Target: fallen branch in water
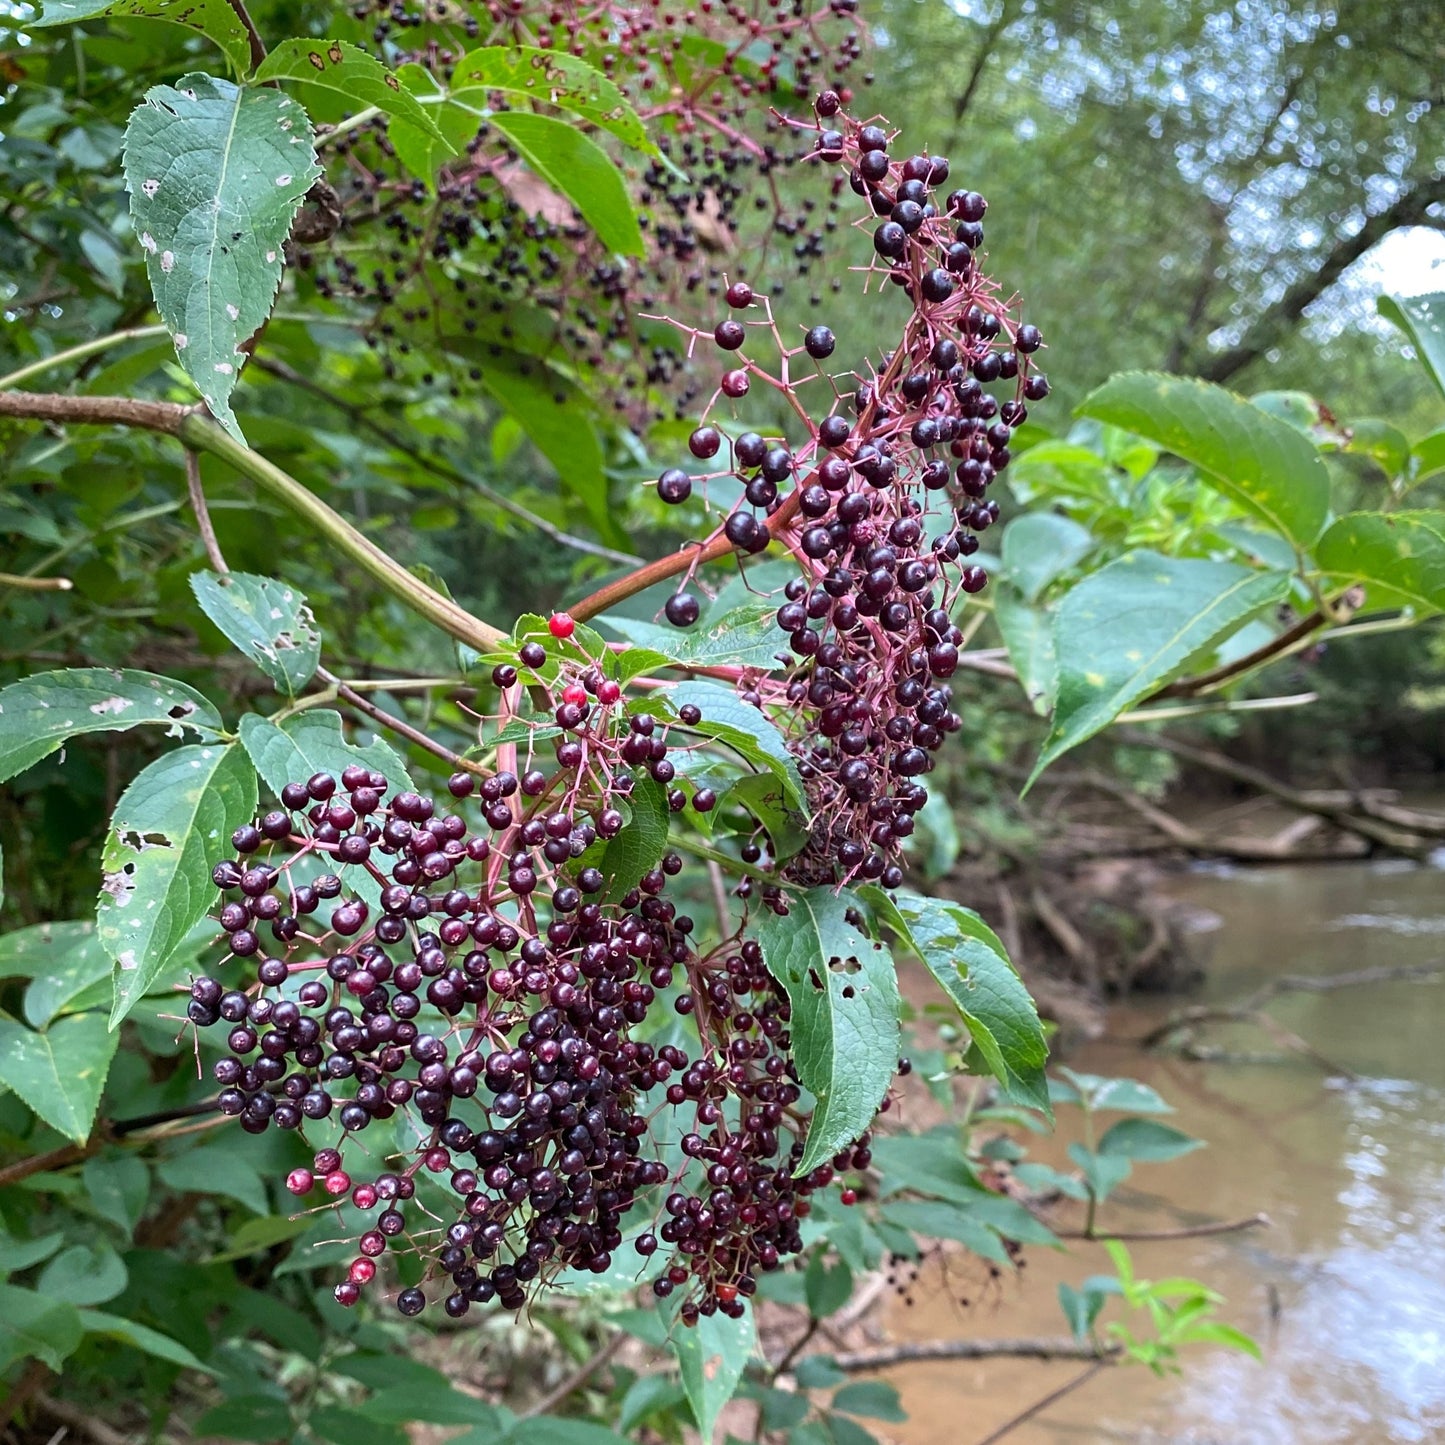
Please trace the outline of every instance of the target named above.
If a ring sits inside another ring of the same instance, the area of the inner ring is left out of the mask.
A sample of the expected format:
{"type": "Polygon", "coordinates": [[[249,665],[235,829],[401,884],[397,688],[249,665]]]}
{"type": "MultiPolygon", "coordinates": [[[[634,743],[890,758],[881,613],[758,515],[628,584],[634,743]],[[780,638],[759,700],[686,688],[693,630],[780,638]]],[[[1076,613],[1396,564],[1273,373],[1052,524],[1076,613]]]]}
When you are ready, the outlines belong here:
{"type": "Polygon", "coordinates": [[[942,1360],[984,1359],[1006,1357],[1046,1360],[1064,1359],[1104,1361],[1122,1353],[1122,1346],[1078,1341],[1070,1337],[1027,1337],[1017,1338],[913,1341],[840,1353],[832,1357],[839,1369],[851,1372],[886,1368],[898,1364],[942,1360]]]}
{"type": "Polygon", "coordinates": [[[1060,1239],[1093,1241],[1114,1240],[1129,1242],[1165,1241],[1222,1235],[1259,1227],[1271,1227],[1272,1222],[1266,1214],[1261,1212],[1242,1219],[1156,1230],[1121,1231],[1096,1229],[1092,1232],[1080,1231],[1055,1231],[1060,1239]]]}
{"type": "Polygon", "coordinates": [[[1018,1427],[1088,1382],[1104,1368],[1106,1362],[1101,1360],[1092,1365],[1070,1381],[1047,1394],[1011,1418],[980,1441],[977,1445],[995,1445],[1018,1427]]]}

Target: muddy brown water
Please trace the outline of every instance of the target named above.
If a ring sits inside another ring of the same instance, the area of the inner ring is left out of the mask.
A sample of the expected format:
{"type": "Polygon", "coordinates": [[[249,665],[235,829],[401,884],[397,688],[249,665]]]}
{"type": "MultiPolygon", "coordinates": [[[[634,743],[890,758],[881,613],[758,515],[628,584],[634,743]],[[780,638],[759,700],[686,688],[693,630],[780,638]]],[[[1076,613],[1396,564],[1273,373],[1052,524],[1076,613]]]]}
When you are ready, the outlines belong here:
{"type": "MultiPolygon", "coordinates": [[[[1169,1164],[1142,1164],[1100,1214],[1101,1227],[1154,1230],[1267,1213],[1271,1227],[1234,1235],[1132,1245],[1141,1277],[1193,1275],[1227,1296],[1220,1316],[1257,1337],[1265,1363],[1219,1349],[1192,1348],[1182,1377],[1158,1379],[1141,1366],[1111,1368],[1007,1436],[1012,1445],[1075,1445],[1079,1442],[1180,1442],[1189,1445],[1381,1445],[1392,1442],[1445,1442],[1445,979],[1278,997],[1270,1012],[1326,1058],[1362,1077],[1352,1084],[1308,1062],[1191,1062],[1144,1053],[1132,1044],[1182,1001],[1131,1003],[1111,1011],[1108,1039],[1078,1049],[1068,1061],[1077,1070],[1143,1079],[1177,1107],[1169,1122],[1208,1141],[1208,1147],[1169,1164]]],[[[1445,956],[1445,871],[1385,865],[1336,865],[1189,876],[1168,891],[1215,916],[1208,984],[1191,1002],[1232,1003],[1278,974],[1330,974],[1366,967],[1425,963],[1445,956]]],[[[894,1340],[1063,1334],[1056,1287],[1110,1270],[1101,1247],[1075,1243],[1067,1256],[1035,1248],[1019,1278],[989,1291],[956,1264],[926,1269],[912,1290],[913,1304],[891,1303],[883,1323],[894,1340]]],[[[919,1362],[889,1370],[911,1419],[883,1430],[904,1445],[972,1445],[1034,1400],[1080,1373],[1079,1362],[919,1362]]],[[[1275,1046],[1256,1030],[1212,1029],[1209,1042],[1239,1053],[1269,1053],[1275,1046]]],[[[1037,1154],[1055,1163],[1079,1132],[1077,1115],[1064,1109],[1058,1136],[1037,1154]]]]}

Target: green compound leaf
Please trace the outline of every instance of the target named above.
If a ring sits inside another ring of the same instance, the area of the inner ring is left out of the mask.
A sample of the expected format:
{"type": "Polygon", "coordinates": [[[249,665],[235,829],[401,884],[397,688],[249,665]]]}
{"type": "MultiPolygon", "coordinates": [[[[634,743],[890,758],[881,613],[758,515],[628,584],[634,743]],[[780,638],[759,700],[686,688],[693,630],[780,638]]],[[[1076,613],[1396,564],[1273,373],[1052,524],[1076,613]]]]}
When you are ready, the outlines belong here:
{"type": "Polygon", "coordinates": [[[1048,1048],[1035,1004],[1014,969],[1000,940],[973,912],[947,900],[900,893],[896,900],[874,884],[860,891],[883,924],[923,963],[959,1009],[983,1062],[1011,1098],[1053,1117],[1044,1073],[1048,1048]]]}
{"type": "Polygon", "coordinates": [[[189,932],[204,919],[217,891],[210,875],[216,864],[231,854],[230,834],[255,816],[257,796],[256,772],[242,747],[183,746],[145,767],[123,794],[113,814],[102,857],[103,874],[96,919],[102,944],[118,965],[110,1025],[117,1026],[137,1004],[184,943],[189,932]]]}
{"type": "Polygon", "coordinates": [[[721,1313],[701,1317],[695,1327],[673,1326],[669,1342],[680,1369],[682,1382],[704,1445],[710,1445],[715,1436],[718,1416],[735,1392],[747,1363],[756,1349],[757,1338],[754,1312],[749,1308],[740,1319],[732,1319],[721,1313]]]}
{"type": "Polygon", "coordinates": [[[500,46],[477,49],[463,56],[453,69],[450,86],[452,96],[484,100],[486,91],[503,91],[570,111],[610,132],[627,145],[654,155],[659,151],[648,137],[642,121],[616,85],[586,60],[561,52],[526,46],[500,46]],[[475,97],[469,93],[480,90],[483,96],[475,97]]]}
{"type": "Polygon", "coordinates": [[[1284,597],[1291,578],[1284,571],[1258,571],[1223,562],[1170,558],[1145,550],[1125,555],[1077,584],[1057,602],[1055,614],[1055,650],[1058,661],[1057,696],[1052,729],[1029,780],[1030,785],[1054,760],[1112,723],[1120,714],[1175,677],[1256,614],[1284,597]]]}
{"type": "Polygon", "coordinates": [[[710,618],[686,630],[628,617],[606,615],[598,619],[637,647],[648,649],[677,664],[693,666],[730,665],[773,671],[778,667],[777,654],[787,646],[776,625],[776,606],[769,602],[744,604],[714,619],[710,618]]]}
{"type": "Polygon", "coordinates": [[[1313,442],[1293,426],[1223,388],[1192,379],[1145,372],[1128,372],[1113,377],[1079,404],[1078,412],[1120,427],[1152,441],[1199,467],[1208,483],[1256,515],[1300,549],[1310,547],[1323,528],[1328,513],[1330,485],[1328,471],[1313,442]]]}
{"type": "Polygon", "coordinates": [[[250,68],[250,43],[236,11],[226,0],[45,0],[42,17],[24,23],[27,28],[34,29],[97,18],[119,19],[136,18],[161,20],[181,25],[210,39],[221,49],[237,75],[244,75],[250,68]]]}
{"type": "Polygon", "coordinates": [[[818,1100],[797,1174],[803,1175],[851,1143],[867,1129],[898,1065],[900,997],[892,959],[882,945],[867,938],[846,917],[858,900],[827,888],[816,888],[788,896],[789,913],[783,917],[761,908],[754,923],[767,967],[788,994],[792,1011],[792,1038],[799,1080],[818,1100]]]}
{"type": "Polygon", "coordinates": [[[1370,606],[1408,605],[1427,612],[1445,610],[1445,512],[1412,511],[1395,513],[1357,512],[1340,517],[1329,527],[1316,548],[1316,559],[1322,569],[1335,577],[1366,582],[1370,606]]]}
{"type": "Polygon", "coordinates": [[[670,814],[665,787],[650,778],[640,778],[629,797],[631,819],[621,832],[608,841],[598,864],[599,869],[608,880],[607,896],[615,900],[634,887],[644,875],[656,867],[665,852],[668,837],[670,814]]]}
{"type": "Polygon", "coordinates": [[[206,698],[180,682],[148,672],[98,668],[84,668],[40,673],[0,689],[0,782],[8,779],[59,749],[68,738],[91,732],[122,731],[145,724],[165,725],[168,736],[181,737],[187,727],[204,738],[217,735],[223,726],[220,716],[206,698]]]}
{"type": "Polygon", "coordinates": [[[569,122],[545,115],[522,112],[494,113],[490,123],[510,141],[524,162],[541,179],[570,201],[610,252],[639,257],[644,251],[642,234],[622,174],[604,150],[569,122]]]}
{"type": "Polygon", "coordinates": [[[203,569],[191,575],[191,588],[206,616],[282,690],[293,697],[314,675],[320,656],[321,637],[306,599],[300,592],[273,579],[246,573],[228,573],[223,577],[203,569]]]}
{"type": "Polygon", "coordinates": [[[310,122],[300,103],[276,90],[243,87],[202,74],[190,74],[171,86],[154,86],[132,114],[127,127],[123,160],[134,228],[143,249],[156,305],[173,339],[180,364],[198,388],[214,416],[237,441],[245,441],[228,402],[246,358],[241,347],[268,319],[281,278],[283,247],[303,198],[319,174],[310,122]]]}
{"type": "Polygon", "coordinates": [[[357,105],[371,106],[422,131],[433,142],[443,147],[443,154],[457,153],[425,108],[386,66],[355,44],[339,40],[311,40],[303,37],[287,40],[272,49],[257,70],[253,81],[258,84],[281,79],[307,83],[342,94],[357,105]]]}
{"type": "Polygon", "coordinates": [[[109,1068],[120,1036],[107,1028],[105,1019],[99,1012],[65,1016],[44,1032],[35,1032],[12,1020],[0,1018],[0,1081],[15,1093],[41,1120],[80,1145],[89,1137],[109,1068]]]}

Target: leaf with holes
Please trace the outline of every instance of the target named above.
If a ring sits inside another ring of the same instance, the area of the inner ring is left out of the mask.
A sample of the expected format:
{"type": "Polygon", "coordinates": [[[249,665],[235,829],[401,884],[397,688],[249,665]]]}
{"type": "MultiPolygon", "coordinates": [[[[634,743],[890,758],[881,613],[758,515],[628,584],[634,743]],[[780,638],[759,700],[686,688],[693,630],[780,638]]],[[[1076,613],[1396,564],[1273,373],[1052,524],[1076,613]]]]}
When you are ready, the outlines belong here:
{"type": "Polygon", "coordinates": [[[508,139],[534,174],[569,200],[610,252],[639,257],[644,251],[642,235],[622,174],[606,152],[570,122],[545,115],[521,112],[505,112],[492,115],[490,123],[508,139]]]}
{"type": "Polygon", "coordinates": [[[1293,426],[1223,388],[1193,379],[1143,372],[1128,372],[1113,377],[1082,401],[1077,411],[1143,436],[1197,466],[1208,483],[1256,515],[1301,549],[1311,545],[1324,527],[1329,508],[1330,476],[1314,443],[1293,426]]]}
{"type": "Polygon", "coordinates": [[[1030,785],[1048,765],[1113,722],[1123,712],[1178,675],[1258,613],[1284,598],[1291,579],[1284,571],[1259,571],[1224,562],[1170,558],[1146,550],[1123,556],[1071,588],[1055,605],[1055,650],[1059,665],[1053,725],[1029,780],[1030,785]]]}
{"type": "Polygon", "coordinates": [[[740,1319],[732,1319],[720,1312],[701,1317],[695,1327],[673,1327],[669,1341],[680,1368],[682,1381],[704,1445],[708,1445],[714,1438],[718,1416],[735,1392],[744,1370],[757,1347],[756,1327],[753,1311],[749,1308],[740,1319]]]}
{"type": "Polygon", "coordinates": [[[99,1012],[65,1016],[42,1033],[0,1016],[0,1081],[15,1093],[41,1120],[80,1145],[89,1135],[119,1035],[107,1028],[104,1017],[99,1012]]]}
{"type": "Polygon", "coordinates": [[[892,960],[882,945],[866,937],[847,917],[858,900],[829,888],[816,888],[788,896],[789,913],[781,917],[766,908],[757,911],[755,929],[769,971],[784,988],[791,1002],[793,1047],[800,1081],[817,1101],[803,1156],[794,1173],[803,1175],[855,1140],[870,1125],[898,1064],[900,997],[892,960]]]}
{"type": "Polygon", "coordinates": [[[1376,303],[1378,313],[1401,329],[1409,339],[1421,361],[1441,391],[1445,394],[1445,291],[1408,297],[1380,296],[1376,303]]]}
{"type": "Polygon", "coordinates": [[[1394,513],[1358,512],[1345,515],[1332,523],[1318,544],[1315,557],[1321,569],[1335,577],[1366,583],[1368,602],[1372,608],[1406,605],[1428,612],[1445,611],[1445,512],[1412,511],[1394,513]]]}
{"type": "Polygon", "coordinates": [[[216,418],[235,439],[244,441],[229,400],[247,356],[241,349],[269,317],[283,271],[282,249],[302,200],[321,170],[316,160],[311,123],[300,103],[274,89],[243,87],[202,74],[190,74],[175,84],[152,87],[128,121],[123,159],[134,229],[143,249],[156,305],[173,339],[178,358],[216,418]]]}
{"type": "Polygon", "coordinates": [[[165,725],[168,736],[181,737],[187,727],[203,738],[214,737],[222,728],[222,719],[208,700],[185,684],[152,673],[120,669],[86,668],[40,673],[0,689],[0,782],[8,779],[59,749],[69,738],[90,732],[121,731],[147,724],[165,725]]]}
{"type": "Polygon", "coordinates": [[[191,588],[207,617],[278,686],[293,697],[312,678],[319,663],[321,636],[305,597],[300,592],[273,579],[246,573],[217,574],[202,570],[191,575],[191,588]]]}
{"type": "Polygon", "coordinates": [[[369,106],[422,131],[430,141],[441,146],[446,156],[457,153],[425,108],[389,68],[355,44],[340,40],[311,40],[303,37],[284,41],[271,50],[254,75],[256,85],[284,79],[310,84],[341,94],[354,104],[369,106]]]}
{"type": "Polygon", "coordinates": [[[165,755],[144,768],[122,794],[112,817],[102,856],[103,878],[97,906],[97,922],[101,942],[117,965],[111,1024],[116,1027],[136,1005],[185,942],[188,932],[204,919],[217,891],[210,875],[216,864],[232,854],[230,834],[255,816],[257,796],[256,772],[242,747],[186,746],[165,755]]]}
{"type": "Polygon", "coordinates": [[[772,671],[778,667],[777,653],[786,651],[786,644],[776,625],[776,606],[770,602],[752,602],[730,610],[718,617],[708,617],[686,630],[626,617],[607,614],[599,619],[635,646],[653,650],[674,663],[692,666],[731,665],[772,671]]]}
{"type": "Polygon", "coordinates": [[[250,68],[250,46],[248,37],[235,9],[227,0],[44,0],[43,14],[38,18],[24,22],[26,28],[33,29],[102,17],[113,20],[132,18],[161,20],[177,24],[207,37],[221,49],[237,75],[244,75],[250,68]]]}
{"type": "Polygon", "coordinates": [[[905,893],[892,897],[874,884],[860,891],[881,922],[924,964],[957,1007],[986,1066],[1011,1097],[1052,1117],[1044,1070],[1049,1052],[1035,1004],[1013,967],[1000,940],[976,914],[950,901],[905,893]]]}
{"type": "Polygon", "coordinates": [[[451,72],[450,91],[454,97],[476,92],[500,91],[564,109],[608,131],[628,146],[653,155],[659,154],[638,116],[617,85],[586,60],[562,52],[527,46],[494,46],[471,51],[460,59],[451,72]]]}

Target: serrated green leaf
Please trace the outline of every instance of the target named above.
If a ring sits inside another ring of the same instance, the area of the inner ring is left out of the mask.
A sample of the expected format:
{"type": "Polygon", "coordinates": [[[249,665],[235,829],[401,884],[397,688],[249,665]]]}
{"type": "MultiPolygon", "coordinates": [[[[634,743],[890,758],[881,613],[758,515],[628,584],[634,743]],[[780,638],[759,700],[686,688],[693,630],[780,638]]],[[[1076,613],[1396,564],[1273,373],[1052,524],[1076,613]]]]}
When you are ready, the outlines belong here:
{"type": "Polygon", "coordinates": [[[216,864],[231,853],[231,833],[256,815],[257,791],[255,771],[242,747],[194,746],[174,750],[145,767],[126,789],[114,810],[102,855],[102,883],[96,911],[100,940],[117,966],[111,1025],[116,1027],[142,998],[208,910],[217,893],[210,875],[216,864]]]}
{"type": "Polygon", "coordinates": [[[170,1363],[211,1375],[216,1373],[180,1342],[144,1324],[112,1314],[91,1309],[81,1309],[80,1314],[81,1324],[87,1333],[101,1335],[170,1363]]]}
{"type": "Polygon", "coordinates": [[[688,681],[677,685],[661,696],[674,711],[690,704],[702,711],[701,721],[687,726],[689,731],[727,745],[755,766],[765,769],[783,787],[787,801],[800,812],[806,812],[806,798],[796,764],[781,734],[762,710],[744,702],[730,688],[710,682],[688,681]]]}
{"type": "Polygon", "coordinates": [[[1118,1121],[1109,1128],[1098,1142],[1097,1151],[1101,1156],[1115,1156],[1143,1162],[1166,1162],[1206,1146],[1205,1142],[1152,1119],[1140,1118],[1126,1118],[1118,1121]]]}
{"type": "Polygon", "coordinates": [[[686,630],[638,619],[608,614],[598,619],[637,647],[648,649],[677,664],[694,666],[729,665],[773,671],[778,667],[776,653],[786,652],[786,643],[776,624],[775,604],[754,602],[732,609],[717,618],[710,617],[686,630]]]}
{"type": "Polygon", "coordinates": [[[44,1032],[33,1031],[9,1019],[0,1018],[0,1081],[15,1093],[41,1120],[77,1143],[84,1143],[89,1136],[110,1064],[119,1041],[118,1034],[108,1029],[102,1014],[90,1013],[62,1017],[44,1032]]]}
{"type": "Polygon", "coordinates": [[[628,798],[632,817],[623,830],[607,842],[598,865],[608,882],[607,897],[616,899],[635,887],[643,876],[657,866],[666,849],[670,819],[666,788],[650,778],[644,777],[638,780],[628,798]]]}
{"type": "Polygon", "coordinates": [[[1208,483],[1259,517],[1301,549],[1309,547],[1320,534],[1328,513],[1330,485],[1328,472],[1314,444],[1296,428],[1225,389],[1190,378],[1143,372],[1128,372],[1114,376],[1088,396],[1077,409],[1079,413],[1116,425],[1154,442],[1197,466],[1208,483]]]}
{"type": "Polygon", "coordinates": [[[212,40],[222,51],[237,75],[243,75],[250,69],[250,46],[246,32],[234,8],[225,0],[44,0],[43,15],[25,22],[26,28],[39,28],[103,17],[112,20],[135,18],[162,20],[183,26],[212,40]]]}
{"type": "Polygon", "coordinates": [[[185,684],[152,673],[122,669],[86,668],[40,673],[0,689],[0,782],[8,779],[59,749],[68,738],[91,732],[122,731],[150,723],[166,726],[168,736],[181,737],[187,727],[205,739],[221,732],[222,720],[210,702],[185,684]]]}
{"type": "Polygon", "coordinates": [[[791,858],[805,846],[809,839],[806,814],[790,799],[790,791],[771,773],[747,775],[737,779],[720,795],[719,806],[738,805],[745,809],[767,832],[772,857],[779,862],[791,858]]]}
{"type": "Polygon", "coordinates": [[[1441,391],[1445,394],[1445,291],[1411,297],[1379,296],[1376,304],[1378,313],[1401,329],[1408,338],[1425,368],[1441,391]]]}
{"type": "Polygon", "coordinates": [[[817,1101],[797,1175],[803,1175],[855,1140],[871,1123],[898,1064],[900,997],[892,960],[885,949],[862,934],[846,917],[856,899],[828,888],[815,888],[788,896],[789,912],[784,918],[763,907],[753,923],[768,969],[787,992],[791,1005],[791,1033],[799,1080],[817,1101]]]}
{"type": "Polygon", "coordinates": [[[641,256],[644,251],[642,235],[623,177],[606,152],[571,123],[546,115],[521,112],[493,113],[490,123],[509,140],[534,174],[571,202],[609,251],[622,255],[641,256]]]}
{"type": "Polygon", "coordinates": [[[191,588],[207,617],[282,690],[292,697],[313,677],[320,658],[321,636],[305,596],[289,586],[269,578],[245,573],[228,573],[223,577],[205,570],[191,574],[191,588]]]}
{"type": "Polygon", "coordinates": [[[1049,584],[1067,572],[1094,548],[1095,541],[1088,529],[1067,517],[1046,512],[1019,515],[1004,528],[1001,552],[1004,574],[1027,602],[1034,602],[1049,584]]]}
{"type": "Polygon", "coordinates": [[[1068,1156],[1081,1170],[1090,1192],[1099,1203],[1105,1200],[1132,1172],[1132,1162],[1122,1155],[1103,1156],[1079,1143],[1069,1145],[1068,1156]]]}
{"type": "Polygon", "coordinates": [[[584,59],[563,52],[527,46],[494,46],[473,50],[462,57],[450,73],[451,95],[464,98],[468,92],[501,91],[568,110],[608,131],[625,144],[653,155],[659,154],[637,114],[615,83],[584,59]]]}
{"type": "Polygon", "coordinates": [[[889,1134],[876,1136],[872,1148],[875,1163],[883,1172],[884,1192],[889,1195],[904,1190],[929,1194],[956,1202],[969,1200],[983,1187],[975,1171],[962,1150],[956,1130],[945,1125],[921,1134],[889,1134]]]}
{"type": "Polygon", "coordinates": [[[103,955],[93,920],[48,922],[14,930],[0,937],[0,978],[42,978],[59,961],[66,961],[73,955],[94,957],[103,955]]]}
{"type": "Polygon", "coordinates": [[[457,152],[421,103],[384,64],[358,46],[347,41],[292,38],[274,46],[258,68],[253,80],[257,85],[284,79],[314,85],[343,95],[354,104],[373,107],[420,130],[448,156],[457,152]]]}
{"type": "Polygon", "coordinates": [[[69,1247],[49,1261],[38,1281],[39,1291],[48,1297],[62,1299],[79,1306],[103,1303],[123,1292],[128,1284],[128,1273],[125,1264],[112,1246],[103,1242],[93,1248],[79,1244],[69,1247]]]}
{"type": "Polygon", "coordinates": [[[1263,609],[1283,599],[1291,581],[1285,572],[1257,571],[1222,562],[1168,557],[1140,550],[1121,557],[1072,588],[1055,604],[1055,650],[1058,660],[1058,686],[1052,729],[1029,779],[1030,785],[1051,762],[1111,724],[1119,715],[1184,671],[1194,657],[1206,652],[1263,609]]]}
{"type": "Polygon", "coordinates": [[[881,920],[926,966],[958,1008],[988,1068],[1012,1099],[1052,1116],[1044,1070],[1048,1049],[1035,1004],[1013,967],[1000,940],[975,913],[947,900],[900,893],[895,899],[873,884],[861,892],[881,920]]]}
{"type": "Polygon", "coordinates": [[[695,1327],[674,1326],[670,1343],[681,1372],[682,1381],[704,1445],[714,1440],[718,1416],[735,1392],[743,1371],[756,1348],[756,1325],[753,1310],[749,1307],[740,1319],[731,1319],[721,1313],[701,1317],[695,1327]]]}
{"type": "Polygon", "coordinates": [[[1368,602],[1372,606],[1409,605],[1427,612],[1445,610],[1445,512],[1411,511],[1394,513],[1358,512],[1339,517],[1330,525],[1315,550],[1319,566],[1334,577],[1365,582],[1368,602]]]}
{"type": "Polygon", "coordinates": [[[1051,609],[1025,601],[1012,586],[1003,583],[994,595],[994,619],[1026,697],[1036,713],[1046,715],[1053,705],[1057,684],[1057,660],[1054,644],[1054,620],[1051,609]]]}
{"type": "Polygon", "coordinates": [[[974,1215],[970,1204],[939,1201],[909,1201],[889,1202],[884,1208],[884,1216],[894,1224],[926,1238],[952,1240],[963,1245],[977,1255],[1003,1268],[1012,1267],[1012,1261],[997,1231],[974,1215]]]}
{"type": "Polygon", "coordinates": [[[149,89],[127,126],[123,160],[134,229],[143,250],[157,307],[175,343],[177,358],[222,426],[238,441],[245,441],[228,401],[247,358],[242,348],[269,317],[283,269],[282,251],[297,211],[312,182],[320,176],[309,118],[298,102],[275,89],[240,86],[199,73],[149,89]]]}
{"type": "Polygon", "coordinates": [[[412,782],[403,761],[387,743],[378,738],[362,746],[347,742],[343,735],[343,721],[339,713],[324,709],[309,709],[277,724],[254,713],[242,717],[238,728],[240,740],[260,776],[277,797],[287,782],[304,782],[316,772],[326,772],[338,778],[347,766],[358,764],[383,773],[391,785],[391,794],[412,788],[412,782]]]}
{"type": "Polygon", "coordinates": [[[54,1371],[60,1371],[66,1358],[80,1345],[84,1331],[77,1308],[68,1302],[48,1299],[31,1290],[0,1284],[0,1372],[18,1360],[35,1358],[54,1371]]]}

